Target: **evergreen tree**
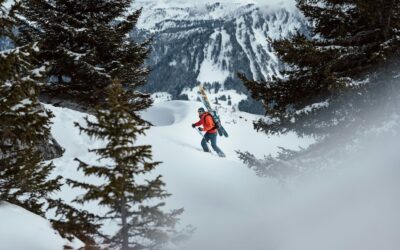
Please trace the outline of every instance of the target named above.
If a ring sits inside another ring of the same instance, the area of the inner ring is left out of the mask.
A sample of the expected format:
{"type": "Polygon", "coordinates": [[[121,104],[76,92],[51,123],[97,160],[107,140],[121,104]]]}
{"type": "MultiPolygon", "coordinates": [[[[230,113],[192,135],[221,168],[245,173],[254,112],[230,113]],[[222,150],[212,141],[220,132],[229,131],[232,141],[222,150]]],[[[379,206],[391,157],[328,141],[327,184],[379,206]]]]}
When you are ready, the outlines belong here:
{"type": "Polygon", "coordinates": [[[43,91],[44,96],[49,97],[53,100],[67,101],[79,104],[83,107],[95,107],[98,102],[104,101],[105,95],[105,88],[111,84],[111,79],[117,77],[125,87],[135,88],[137,84],[143,81],[147,73],[139,67],[142,63],[142,59],[148,54],[147,41],[142,44],[135,43],[129,37],[129,33],[134,29],[141,11],[129,12],[132,0],[118,0],[112,1],[104,0],[82,1],[56,0],[51,1],[43,0],[21,0],[23,8],[21,14],[26,19],[21,19],[21,42],[33,40],[38,42],[40,49],[39,58],[41,62],[50,62],[48,83],[43,91]]]}
{"type": "Polygon", "coordinates": [[[255,124],[256,128],[269,134],[293,131],[301,135],[309,135],[317,137],[325,137],[337,133],[338,129],[349,128],[357,128],[361,130],[368,122],[368,111],[379,103],[393,88],[393,76],[397,75],[399,70],[388,69],[384,66],[399,57],[400,47],[400,2],[395,0],[297,0],[297,6],[309,20],[313,27],[309,36],[298,34],[289,38],[274,42],[274,47],[280,57],[287,65],[289,69],[284,72],[285,79],[275,79],[269,82],[259,82],[246,79],[245,75],[240,75],[246,86],[251,92],[254,99],[263,101],[266,112],[272,119],[261,120],[255,124]]]}
{"type": "Polygon", "coordinates": [[[131,110],[139,110],[146,105],[148,96],[139,95],[135,92],[124,90],[121,84],[115,83],[107,88],[108,96],[104,105],[96,109],[95,114],[97,122],[86,118],[87,126],[75,125],[92,138],[107,140],[106,147],[89,150],[99,155],[99,160],[103,160],[103,164],[97,165],[92,165],[76,159],[80,163],[79,168],[88,176],[94,175],[106,181],[102,184],[95,184],[85,183],[69,180],[73,187],[83,188],[87,191],[83,196],[76,198],[75,202],[84,203],[91,201],[97,202],[102,206],[106,207],[107,212],[99,217],[104,220],[110,219],[119,221],[119,231],[114,235],[108,238],[106,242],[110,247],[124,250],[131,249],[160,249],[163,243],[167,243],[169,234],[173,229],[177,221],[176,217],[183,211],[178,209],[169,213],[162,212],[161,207],[165,204],[154,200],[162,200],[170,195],[163,190],[164,184],[159,176],[152,180],[140,181],[144,177],[158,166],[160,162],[151,162],[151,145],[136,145],[137,137],[144,134],[149,127],[148,122],[142,120],[138,114],[132,114],[131,110]]]}
{"type": "Polygon", "coordinates": [[[19,6],[15,4],[11,7],[12,8],[7,9],[5,4],[7,0],[0,0],[0,38],[4,39],[7,38],[12,38],[13,36],[12,28],[15,21],[14,18],[14,14],[16,10],[19,6]]]}
{"type": "MultiPolygon", "coordinates": [[[[99,226],[94,221],[94,216],[83,210],[79,210],[67,205],[60,199],[54,199],[52,194],[60,190],[61,184],[61,176],[51,179],[49,177],[55,166],[51,163],[43,163],[44,154],[40,150],[40,145],[49,140],[50,132],[50,120],[52,113],[42,107],[38,99],[41,86],[40,81],[46,67],[40,65],[35,59],[39,49],[35,44],[26,44],[26,45],[0,52],[0,199],[21,206],[45,218],[45,212],[51,209],[55,209],[55,215],[51,220],[54,227],[60,232],[62,236],[71,239],[76,236],[85,242],[87,246],[94,246],[92,236],[99,226]],[[34,65],[39,68],[34,69],[34,65]]],[[[13,30],[17,24],[14,15],[20,6],[15,4],[9,11],[3,6],[4,1],[0,1],[0,36],[15,41],[13,30]]]]}
{"type": "Polygon", "coordinates": [[[50,220],[54,228],[59,232],[62,237],[72,241],[76,237],[86,244],[85,245],[84,249],[91,250],[95,250],[100,249],[96,241],[101,225],[98,220],[97,216],[85,210],[82,210],[67,204],[63,200],[59,199],[54,199],[49,201],[49,209],[55,209],[55,217],[50,220]]]}
{"type": "MultiPolygon", "coordinates": [[[[0,199],[23,207],[39,215],[44,216],[45,209],[44,204],[53,192],[58,191],[61,185],[60,181],[61,177],[49,179],[50,174],[54,167],[53,163],[44,163],[38,145],[49,138],[50,130],[49,126],[52,115],[49,111],[43,109],[38,101],[39,81],[45,67],[34,68],[32,55],[38,48],[30,44],[0,52],[0,199]]],[[[14,12],[18,6],[9,9],[5,8],[4,1],[0,1],[0,37],[6,37],[13,39],[12,30],[15,24],[14,12]]]]}

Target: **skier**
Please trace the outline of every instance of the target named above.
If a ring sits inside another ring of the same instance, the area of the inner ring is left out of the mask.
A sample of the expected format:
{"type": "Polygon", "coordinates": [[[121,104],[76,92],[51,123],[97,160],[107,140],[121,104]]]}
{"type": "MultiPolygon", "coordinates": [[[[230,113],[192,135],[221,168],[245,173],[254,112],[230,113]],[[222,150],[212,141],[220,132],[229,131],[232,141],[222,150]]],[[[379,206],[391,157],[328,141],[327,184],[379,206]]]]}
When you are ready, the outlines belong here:
{"type": "Polygon", "coordinates": [[[225,157],[225,155],[220,148],[216,145],[217,139],[217,129],[215,123],[211,114],[205,111],[206,110],[202,107],[198,109],[198,113],[201,120],[196,123],[192,124],[193,129],[194,128],[202,125],[204,127],[199,127],[198,130],[200,131],[204,131],[206,132],[201,142],[202,147],[205,152],[210,152],[208,147],[207,144],[208,141],[211,141],[212,148],[213,148],[215,152],[217,152],[218,156],[223,157],[225,157]]]}

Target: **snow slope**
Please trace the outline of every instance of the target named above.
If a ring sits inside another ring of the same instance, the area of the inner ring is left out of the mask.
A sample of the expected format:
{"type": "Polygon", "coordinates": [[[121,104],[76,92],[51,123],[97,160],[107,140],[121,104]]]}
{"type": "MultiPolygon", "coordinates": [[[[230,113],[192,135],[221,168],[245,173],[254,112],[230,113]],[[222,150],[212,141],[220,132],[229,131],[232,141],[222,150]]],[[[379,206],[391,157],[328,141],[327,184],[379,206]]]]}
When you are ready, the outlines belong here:
{"type": "MultiPolygon", "coordinates": [[[[185,212],[182,217],[181,225],[193,225],[197,230],[188,249],[221,249],[213,238],[224,236],[246,242],[246,231],[250,229],[255,221],[254,215],[264,213],[268,203],[277,198],[280,188],[274,181],[270,181],[256,177],[252,171],[243,166],[237,157],[236,150],[249,150],[259,156],[268,153],[276,153],[278,145],[295,149],[300,145],[307,145],[311,140],[300,140],[294,135],[268,138],[255,132],[252,126],[252,122],[257,116],[240,112],[232,112],[228,109],[221,109],[221,115],[227,130],[230,134],[229,138],[218,137],[220,147],[227,155],[226,159],[202,152],[200,144],[201,137],[190,125],[198,119],[196,109],[202,105],[197,102],[172,101],[157,104],[142,115],[155,125],[140,142],[153,144],[154,160],[164,162],[159,168],[157,174],[162,174],[167,185],[167,190],[174,195],[166,202],[169,208],[185,207],[185,212]],[[244,204],[257,204],[257,206],[248,206],[244,204]]],[[[86,135],[80,135],[77,129],[73,125],[74,121],[83,122],[84,114],[64,108],[58,108],[46,105],[56,116],[53,120],[52,132],[57,141],[66,149],[64,156],[54,161],[57,168],[57,173],[67,178],[84,178],[81,173],[76,172],[77,163],[72,160],[76,157],[96,164],[96,156],[87,152],[87,148],[94,148],[100,146],[103,142],[90,140],[86,135]]],[[[66,200],[72,200],[78,192],[65,187],[62,194],[66,200]]],[[[92,204],[88,208],[94,211],[101,210],[92,204]]],[[[107,230],[113,230],[111,224],[107,230]]]]}
{"type": "Polygon", "coordinates": [[[72,246],[71,243],[64,239],[53,229],[48,221],[22,208],[6,202],[0,202],[0,250],[61,250],[66,244],[74,249],[78,249],[83,246],[82,242],[75,241],[72,246]]]}
{"type": "MultiPolygon", "coordinates": [[[[400,246],[400,217],[398,213],[400,208],[399,159],[398,151],[399,145],[397,138],[392,145],[386,142],[382,145],[367,145],[370,151],[355,155],[335,171],[304,176],[300,179],[290,180],[283,185],[275,180],[259,178],[236,158],[235,149],[248,150],[259,156],[270,153],[275,154],[279,145],[293,149],[300,145],[305,146],[312,142],[307,139],[300,139],[293,135],[269,138],[253,131],[251,121],[258,116],[237,112],[232,112],[227,108],[221,108],[221,115],[227,129],[231,136],[227,139],[219,137],[219,144],[228,156],[224,160],[213,155],[202,153],[200,146],[200,136],[189,125],[196,120],[196,110],[201,104],[196,102],[173,101],[157,104],[144,113],[144,117],[152,121],[155,125],[140,142],[153,144],[154,160],[163,161],[155,174],[162,174],[168,191],[174,195],[166,201],[168,208],[186,208],[180,225],[192,224],[197,230],[190,241],[181,249],[194,250],[265,250],[269,249],[282,250],[398,250],[400,246]]],[[[54,136],[66,150],[65,156],[55,161],[58,173],[65,177],[82,178],[76,171],[77,164],[72,159],[78,157],[84,160],[95,162],[96,157],[87,153],[87,149],[99,146],[102,142],[91,140],[84,135],[80,135],[73,125],[74,121],[82,121],[83,114],[70,110],[47,106],[56,114],[53,127],[54,136]]],[[[63,195],[67,199],[72,199],[78,191],[65,188],[63,195]]],[[[88,208],[95,211],[101,209],[91,204],[88,208]]],[[[105,230],[113,230],[113,225],[105,225],[105,230]]]]}

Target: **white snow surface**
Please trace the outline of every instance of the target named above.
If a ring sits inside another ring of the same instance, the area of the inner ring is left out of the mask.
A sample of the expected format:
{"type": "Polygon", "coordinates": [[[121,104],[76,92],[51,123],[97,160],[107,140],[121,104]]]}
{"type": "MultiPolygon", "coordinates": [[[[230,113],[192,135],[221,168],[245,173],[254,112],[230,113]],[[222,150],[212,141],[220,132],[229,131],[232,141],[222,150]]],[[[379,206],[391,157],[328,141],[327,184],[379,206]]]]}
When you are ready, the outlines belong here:
{"type": "Polygon", "coordinates": [[[208,41],[209,44],[205,47],[204,52],[205,57],[203,61],[200,66],[199,73],[196,81],[203,83],[207,82],[211,83],[216,82],[223,83],[228,77],[232,75],[228,69],[228,68],[222,69],[223,61],[226,65],[228,63],[228,59],[225,55],[231,52],[232,48],[230,44],[229,38],[229,34],[224,30],[220,31],[215,31],[210,37],[210,41],[208,41]],[[212,45],[216,44],[217,36],[221,35],[222,42],[221,43],[222,50],[218,58],[213,58],[212,54],[215,47],[212,45]]]}
{"type": "Polygon", "coordinates": [[[155,104],[156,103],[164,102],[172,100],[172,95],[166,92],[155,92],[157,93],[153,93],[151,96],[155,104]]]}
{"type": "Polygon", "coordinates": [[[64,239],[53,229],[48,221],[22,208],[6,202],[0,202],[0,250],[62,250],[67,245],[74,249],[78,249],[82,247],[83,243],[79,241],[72,243],[64,239]]]}
{"type": "MultiPolygon", "coordinates": [[[[176,10],[175,14],[182,14],[178,9],[187,8],[194,8],[200,11],[203,10],[204,14],[215,19],[224,17],[230,11],[238,7],[252,4],[256,6],[268,10],[266,11],[273,10],[279,8],[296,9],[296,4],[295,0],[199,0],[195,1],[183,0],[138,0],[134,2],[133,7],[136,8],[142,6],[148,6],[152,9],[166,9],[173,8],[176,10]],[[225,6],[224,10],[217,10],[211,13],[207,13],[206,7],[216,4],[220,4],[225,6]]],[[[194,17],[189,15],[188,15],[188,17],[194,17]]]]}
{"type": "MultiPolygon", "coordinates": [[[[311,140],[300,139],[293,135],[268,138],[255,132],[252,123],[258,116],[240,112],[233,112],[227,107],[220,109],[221,115],[225,128],[230,134],[229,138],[218,137],[218,143],[220,147],[226,154],[228,158],[222,159],[213,154],[208,154],[203,152],[200,145],[201,137],[190,125],[198,120],[196,110],[203,105],[199,102],[187,101],[172,101],[156,104],[142,115],[155,125],[139,143],[147,143],[153,145],[154,160],[163,162],[155,174],[163,174],[163,179],[167,184],[167,191],[174,195],[167,200],[167,206],[172,209],[184,207],[185,211],[182,217],[181,225],[193,225],[197,230],[187,249],[223,249],[212,245],[210,239],[224,235],[228,237],[240,235],[245,237],[255,219],[253,215],[266,212],[267,204],[278,194],[279,186],[273,181],[258,178],[251,170],[247,169],[237,157],[236,150],[250,151],[260,157],[267,153],[275,154],[280,146],[297,149],[300,145],[304,146],[309,144],[311,140]],[[259,204],[256,206],[248,206],[244,204],[259,204]]],[[[85,114],[67,109],[44,105],[54,113],[52,132],[55,138],[66,150],[62,158],[54,160],[57,170],[55,174],[68,178],[79,179],[91,182],[96,180],[89,179],[76,170],[78,164],[72,159],[76,157],[89,163],[98,164],[96,155],[86,152],[90,148],[97,148],[105,143],[89,139],[84,133],[80,135],[78,129],[72,124],[76,121],[82,123],[85,114]]],[[[69,201],[79,195],[79,191],[63,187],[63,198],[69,201]]],[[[96,213],[102,210],[94,204],[90,204],[85,207],[96,213]]],[[[111,232],[115,230],[115,225],[106,225],[105,230],[111,232]]]]}
{"type": "MultiPolygon", "coordinates": [[[[215,89],[212,89],[207,92],[207,95],[210,101],[210,102],[215,103],[215,100],[218,99],[218,103],[222,105],[223,106],[225,110],[229,105],[228,104],[228,99],[230,98],[232,107],[228,109],[230,109],[234,108],[234,109],[238,110],[238,105],[240,101],[248,99],[248,98],[245,94],[241,94],[234,90],[229,90],[221,88],[218,92],[215,92],[215,89]],[[219,100],[222,96],[226,96],[226,101],[219,100]]],[[[191,88],[193,89],[187,88],[183,89],[182,94],[183,94],[187,95],[189,100],[194,101],[196,101],[199,96],[199,94],[198,87],[191,88]]],[[[219,105],[217,108],[220,107],[219,105]]]]}
{"type": "MultiPolygon", "coordinates": [[[[260,117],[240,112],[232,112],[230,107],[222,106],[219,110],[226,129],[230,134],[229,138],[218,138],[218,144],[227,155],[225,159],[201,151],[199,134],[191,128],[191,123],[197,121],[196,110],[202,104],[192,101],[173,101],[156,104],[142,115],[156,125],[138,142],[153,144],[154,160],[163,162],[154,174],[162,174],[168,191],[174,195],[167,200],[167,208],[186,208],[181,218],[181,226],[190,224],[197,228],[192,238],[182,249],[197,250],[264,250],[268,249],[283,250],[398,250],[400,245],[400,217],[398,213],[400,206],[399,195],[398,144],[386,145],[385,156],[376,157],[377,152],[374,148],[362,155],[354,156],[343,169],[337,169],[333,172],[318,173],[293,180],[289,180],[284,184],[270,178],[259,178],[238,159],[235,150],[249,151],[260,157],[265,154],[276,154],[279,146],[295,149],[299,146],[308,146],[313,140],[292,135],[268,137],[253,130],[252,121],[260,117]]],[[[73,125],[74,121],[82,122],[84,114],[66,109],[52,107],[47,105],[56,115],[52,131],[56,139],[66,150],[64,157],[54,161],[57,167],[57,174],[74,179],[85,178],[76,171],[77,163],[72,160],[76,157],[89,162],[96,163],[96,156],[88,153],[86,149],[100,147],[104,142],[91,140],[85,135],[81,135],[73,125]]],[[[79,193],[75,190],[64,188],[63,195],[66,200],[71,200],[79,193]]],[[[101,211],[93,203],[85,207],[92,211],[101,211]]],[[[116,226],[108,223],[103,230],[114,231],[116,226]]]]}

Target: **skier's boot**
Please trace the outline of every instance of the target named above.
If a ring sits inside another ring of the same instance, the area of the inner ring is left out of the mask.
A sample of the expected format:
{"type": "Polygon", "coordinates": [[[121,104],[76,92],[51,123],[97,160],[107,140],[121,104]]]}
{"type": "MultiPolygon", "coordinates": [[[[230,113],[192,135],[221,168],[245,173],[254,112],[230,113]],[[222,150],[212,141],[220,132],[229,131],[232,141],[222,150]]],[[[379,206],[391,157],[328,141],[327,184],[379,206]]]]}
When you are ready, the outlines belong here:
{"type": "Polygon", "coordinates": [[[221,150],[219,153],[218,151],[218,156],[222,158],[225,158],[226,156],[221,150]]]}

